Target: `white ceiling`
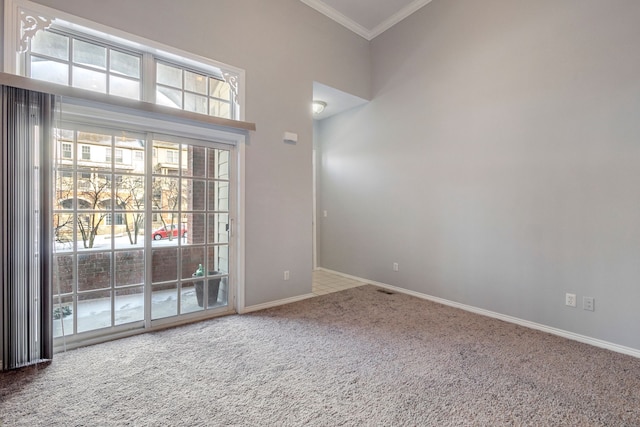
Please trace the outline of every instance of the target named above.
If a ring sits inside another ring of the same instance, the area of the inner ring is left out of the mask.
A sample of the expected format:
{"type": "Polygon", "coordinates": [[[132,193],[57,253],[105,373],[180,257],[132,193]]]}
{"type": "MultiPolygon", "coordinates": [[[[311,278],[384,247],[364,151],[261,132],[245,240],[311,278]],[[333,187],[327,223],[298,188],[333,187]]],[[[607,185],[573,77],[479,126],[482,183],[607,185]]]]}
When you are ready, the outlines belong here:
{"type": "Polygon", "coordinates": [[[322,13],[368,40],[371,40],[425,5],[431,2],[431,0],[300,0],[304,3],[322,13]]]}

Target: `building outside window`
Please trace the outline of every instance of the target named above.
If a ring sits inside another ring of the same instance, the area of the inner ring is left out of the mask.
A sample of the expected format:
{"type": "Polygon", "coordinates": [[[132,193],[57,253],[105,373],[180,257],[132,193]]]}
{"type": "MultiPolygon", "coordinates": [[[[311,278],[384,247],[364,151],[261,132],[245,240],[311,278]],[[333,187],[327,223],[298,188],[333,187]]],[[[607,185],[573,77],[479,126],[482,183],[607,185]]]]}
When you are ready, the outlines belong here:
{"type": "MultiPolygon", "coordinates": [[[[124,153],[122,149],[115,149],[115,162],[118,163],[123,163],[124,161],[124,153]]],[[[112,161],[112,152],[111,148],[106,148],[105,151],[105,162],[109,163],[110,162],[112,161]]]]}
{"type": "Polygon", "coordinates": [[[81,159],[84,160],[91,160],[91,147],[86,145],[81,147],[81,159]]]}
{"type": "Polygon", "coordinates": [[[62,157],[68,159],[72,158],[72,145],[67,143],[63,143],[62,146],[62,157]]]}
{"type": "Polygon", "coordinates": [[[176,164],[178,163],[178,151],[168,150],[166,152],[166,159],[167,163],[176,164]]]}
{"type": "Polygon", "coordinates": [[[105,225],[109,226],[112,225],[124,225],[123,214],[118,213],[114,215],[111,214],[111,213],[107,213],[105,217],[105,225]],[[114,223],[113,218],[115,218],[115,222],[114,223]]]}

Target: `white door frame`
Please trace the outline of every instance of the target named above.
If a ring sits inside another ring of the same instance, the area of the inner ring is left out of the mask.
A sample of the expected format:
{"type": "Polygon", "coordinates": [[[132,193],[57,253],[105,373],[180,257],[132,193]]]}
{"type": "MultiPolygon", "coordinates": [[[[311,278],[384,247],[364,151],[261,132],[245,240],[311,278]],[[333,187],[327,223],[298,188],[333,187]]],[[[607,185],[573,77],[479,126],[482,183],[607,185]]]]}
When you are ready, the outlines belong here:
{"type": "MultiPolygon", "coordinates": [[[[231,151],[235,153],[235,176],[231,184],[235,186],[234,214],[230,217],[231,237],[235,236],[235,250],[230,254],[234,272],[230,272],[229,288],[234,287],[235,293],[229,289],[228,307],[238,313],[242,313],[245,308],[245,190],[245,167],[246,133],[232,131],[209,125],[199,126],[189,122],[163,120],[145,112],[125,108],[115,111],[93,102],[63,97],[62,101],[64,108],[58,120],[81,123],[90,126],[124,129],[146,133],[155,133],[202,140],[231,145],[231,151]]],[[[127,330],[105,335],[98,330],[94,333],[85,333],[81,340],[72,339],[68,343],[64,337],[54,350],[68,349],[152,331],[166,327],[162,322],[154,321],[155,326],[146,325],[144,328],[127,330]]],[[[185,321],[172,324],[177,325],[195,320],[186,316],[185,321]]]]}

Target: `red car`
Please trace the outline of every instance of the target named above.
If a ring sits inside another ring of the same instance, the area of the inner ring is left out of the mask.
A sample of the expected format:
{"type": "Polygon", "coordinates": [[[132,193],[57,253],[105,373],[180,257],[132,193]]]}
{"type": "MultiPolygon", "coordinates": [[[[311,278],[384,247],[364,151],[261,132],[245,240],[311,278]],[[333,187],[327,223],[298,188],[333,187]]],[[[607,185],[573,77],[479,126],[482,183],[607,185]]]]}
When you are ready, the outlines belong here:
{"type": "Polygon", "coordinates": [[[170,228],[172,237],[178,237],[178,232],[179,230],[182,237],[186,237],[187,233],[187,228],[184,224],[179,227],[177,225],[173,225],[165,227],[164,226],[157,229],[152,232],[152,236],[153,240],[158,240],[165,239],[169,237],[169,230],[170,228]]]}

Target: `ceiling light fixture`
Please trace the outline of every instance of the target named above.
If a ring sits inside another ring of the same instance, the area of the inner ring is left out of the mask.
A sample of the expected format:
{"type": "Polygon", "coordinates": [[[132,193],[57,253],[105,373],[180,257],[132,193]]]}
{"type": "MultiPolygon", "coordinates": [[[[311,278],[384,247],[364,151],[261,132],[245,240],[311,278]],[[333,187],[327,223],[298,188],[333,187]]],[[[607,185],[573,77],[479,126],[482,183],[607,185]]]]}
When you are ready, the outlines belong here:
{"type": "Polygon", "coordinates": [[[314,114],[319,114],[322,112],[323,112],[327,105],[327,103],[322,101],[314,100],[312,103],[312,110],[314,114]]]}

